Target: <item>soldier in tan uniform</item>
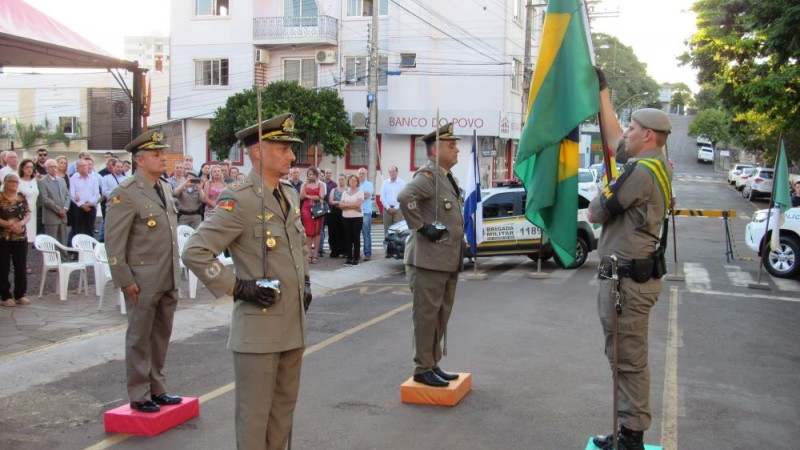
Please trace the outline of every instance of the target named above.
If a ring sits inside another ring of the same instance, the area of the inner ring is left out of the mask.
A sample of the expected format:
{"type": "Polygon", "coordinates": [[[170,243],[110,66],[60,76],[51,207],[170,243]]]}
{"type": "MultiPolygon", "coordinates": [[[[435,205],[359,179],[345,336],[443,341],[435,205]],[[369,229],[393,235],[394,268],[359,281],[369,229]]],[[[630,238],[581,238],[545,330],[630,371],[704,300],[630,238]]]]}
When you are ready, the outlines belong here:
{"type": "Polygon", "coordinates": [[[462,243],[464,234],[463,215],[463,196],[450,170],[457,162],[459,150],[456,143],[459,138],[453,134],[453,124],[449,123],[439,129],[438,143],[435,131],[421,138],[425,142],[429,162],[415,173],[414,177],[398,195],[401,211],[412,231],[406,248],[404,260],[407,278],[413,295],[412,317],[414,328],[415,358],[414,381],[439,388],[449,385],[449,381],[459,378],[457,374],[444,372],[438,365],[442,355],[441,344],[453,306],[459,270],[462,262],[462,243]],[[445,228],[435,226],[436,218],[445,228]],[[438,168],[436,163],[438,151],[438,168]]]}
{"type": "Polygon", "coordinates": [[[284,114],[262,122],[263,142],[259,143],[258,125],[239,131],[236,135],[248,152],[254,168],[245,179],[235,182],[220,194],[215,209],[188,240],[184,249],[183,260],[215,296],[233,295],[234,303],[228,346],[233,351],[236,389],[236,406],[235,419],[237,448],[251,450],[281,450],[285,448],[292,427],[293,415],[299,389],[302,357],[306,343],[305,311],[311,301],[308,260],[297,192],[289,182],[280,179],[287,174],[295,158],[291,146],[302,141],[294,135],[294,117],[290,114],[284,114]],[[227,247],[234,262],[234,271],[227,269],[216,259],[227,247]]]}
{"type": "MultiPolygon", "coordinates": [[[[598,250],[601,257],[598,311],[605,338],[605,351],[610,363],[613,355],[613,316],[616,312],[613,289],[615,281],[610,279],[612,264],[608,256],[617,255],[621,312],[617,315],[618,331],[618,418],[620,425],[618,432],[618,450],[644,450],[643,433],[651,424],[649,397],[648,340],[649,314],[661,291],[663,271],[656,268],[657,250],[663,251],[666,240],[662,238],[663,224],[672,202],[671,184],[672,172],[663,150],[672,127],[668,115],[657,109],[641,109],[634,112],[629,127],[623,134],[614,114],[609,95],[601,72],[601,112],[609,144],[618,148],[618,155],[625,153],[628,161],[621,176],[590,203],[588,214],[590,222],[603,224],[598,250]]],[[[605,450],[613,449],[612,434],[594,437],[595,446],[605,450]]]]}
{"type": "Polygon", "coordinates": [[[132,408],[145,412],[156,412],[160,410],[159,405],[179,404],[183,398],[168,394],[163,370],[177,304],[180,276],[176,233],[177,214],[170,195],[170,185],[160,177],[166,166],[162,137],[159,132],[147,131],[125,147],[137,164],[138,170],[134,175],[124,181],[110,193],[106,211],[106,250],[114,284],[123,290],[127,304],[126,361],[127,389],[132,408]]]}

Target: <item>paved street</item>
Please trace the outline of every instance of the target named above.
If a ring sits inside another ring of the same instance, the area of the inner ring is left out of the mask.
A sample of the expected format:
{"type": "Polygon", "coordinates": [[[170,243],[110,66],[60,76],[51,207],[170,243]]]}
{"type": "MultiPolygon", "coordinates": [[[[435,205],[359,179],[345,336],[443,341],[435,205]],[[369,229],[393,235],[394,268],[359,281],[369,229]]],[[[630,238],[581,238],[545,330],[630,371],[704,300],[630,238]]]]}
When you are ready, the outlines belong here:
{"type": "MultiPolygon", "coordinates": [[[[412,372],[410,300],[400,261],[384,259],[374,238],[375,259],[354,269],[340,267],[341,260],[322,259],[312,269],[315,299],[308,316],[309,334],[292,448],[333,450],[388,449],[583,449],[590,434],[610,431],[611,377],[602,349],[602,335],[596,315],[596,253],[578,270],[558,270],[552,260],[542,264],[549,280],[529,279],[536,264],[525,257],[495,257],[478,262],[489,277],[483,282],[460,280],[443,369],[473,373],[473,391],[454,408],[403,405],[399,400],[399,386],[412,372]]],[[[759,266],[743,243],[743,230],[753,211],[766,206],[764,201],[749,203],[725,183],[725,174],[696,162],[694,141],[685,136],[686,121],[678,117],[669,155],[676,163],[675,189],[679,208],[732,209],[739,214],[731,223],[736,249],[733,260],[726,261],[723,221],[715,218],[677,217],[678,267],[672,263],[672,240],[669,248],[670,272],[686,273],[686,281],[668,281],[651,316],[650,346],[653,423],[644,440],[670,449],[790,448],[800,437],[797,421],[800,410],[800,343],[798,281],[761,276],[769,291],[747,289],[747,283],[759,278],[759,266]]],[[[124,321],[110,299],[97,314],[95,298],[73,295],[62,305],[52,294],[34,303],[28,312],[65,324],[70,315],[110,322],[43,346],[12,347],[31,343],[11,342],[23,308],[14,308],[15,327],[8,316],[0,316],[0,430],[0,448],[17,449],[189,449],[233,448],[233,380],[230,351],[226,350],[230,302],[213,300],[204,288],[196,300],[182,299],[166,369],[172,391],[201,398],[201,416],[159,436],[150,438],[104,434],[102,412],[125,403],[124,366],[121,359],[124,321]]]]}

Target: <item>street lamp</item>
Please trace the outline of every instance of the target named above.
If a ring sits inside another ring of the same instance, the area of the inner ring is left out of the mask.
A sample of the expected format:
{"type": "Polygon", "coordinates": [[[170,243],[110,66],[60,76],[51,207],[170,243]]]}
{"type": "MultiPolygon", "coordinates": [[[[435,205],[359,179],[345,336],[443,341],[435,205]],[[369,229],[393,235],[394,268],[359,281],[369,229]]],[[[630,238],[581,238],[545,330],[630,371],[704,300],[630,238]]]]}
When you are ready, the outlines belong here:
{"type": "MultiPolygon", "coordinates": [[[[615,113],[621,110],[623,107],[634,99],[638,97],[647,96],[651,94],[648,92],[642,92],[633,95],[624,101],[619,105],[615,108],[615,113]]],[[[626,111],[628,111],[628,115],[630,115],[630,109],[632,108],[627,108],[626,111]]]]}

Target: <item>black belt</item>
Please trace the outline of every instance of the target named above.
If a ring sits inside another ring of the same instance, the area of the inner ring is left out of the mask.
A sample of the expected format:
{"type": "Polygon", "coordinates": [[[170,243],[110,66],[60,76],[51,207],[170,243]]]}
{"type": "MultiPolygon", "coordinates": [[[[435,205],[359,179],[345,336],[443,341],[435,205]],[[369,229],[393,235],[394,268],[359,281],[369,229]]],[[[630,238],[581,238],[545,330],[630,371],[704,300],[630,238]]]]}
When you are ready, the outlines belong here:
{"type": "Polygon", "coordinates": [[[200,215],[201,214],[201,210],[199,209],[195,211],[186,211],[178,210],[178,214],[179,218],[181,216],[200,215]]]}
{"type": "MultiPolygon", "coordinates": [[[[612,276],[612,264],[601,264],[598,268],[598,274],[599,278],[604,279],[610,279],[612,276]]],[[[618,264],[617,269],[617,273],[620,278],[632,276],[632,266],[629,264],[618,264]]]]}

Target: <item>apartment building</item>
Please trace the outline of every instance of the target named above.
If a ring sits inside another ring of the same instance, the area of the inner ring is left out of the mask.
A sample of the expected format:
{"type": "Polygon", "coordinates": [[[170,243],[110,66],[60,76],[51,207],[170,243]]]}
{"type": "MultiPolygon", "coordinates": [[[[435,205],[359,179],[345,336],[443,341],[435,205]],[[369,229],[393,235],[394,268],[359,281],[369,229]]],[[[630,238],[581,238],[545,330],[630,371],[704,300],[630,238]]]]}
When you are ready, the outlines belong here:
{"type": "MultiPolygon", "coordinates": [[[[378,108],[378,187],[390,164],[398,166],[401,177],[408,179],[426,159],[419,137],[435,129],[437,114],[442,124],[452,120],[462,138],[460,163],[453,170],[465,180],[472,133],[477,131],[484,181],[511,178],[511,167],[520,134],[522,95],[522,66],[524,46],[524,0],[498,0],[486,3],[451,0],[374,0],[381,2],[378,32],[379,69],[378,108]]],[[[291,79],[306,87],[335,89],[343,99],[358,134],[350,144],[345,158],[325,157],[320,165],[341,173],[367,165],[367,79],[372,28],[372,0],[172,0],[171,15],[170,118],[183,120],[186,148],[197,160],[211,160],[205,135],[215,110],[231,95],[256,84],[291,79]]],[[[542,21],[542,11],[537,12],[532,35],[539,38],[542,21]]],[[[300,149],[301,166],[313,160],[300,149]]],[[[232,155],[232,160],[245,162],[241,153],[232,155]]],[[[534,43],[533,62],[539,46],[534,43]]]]}

